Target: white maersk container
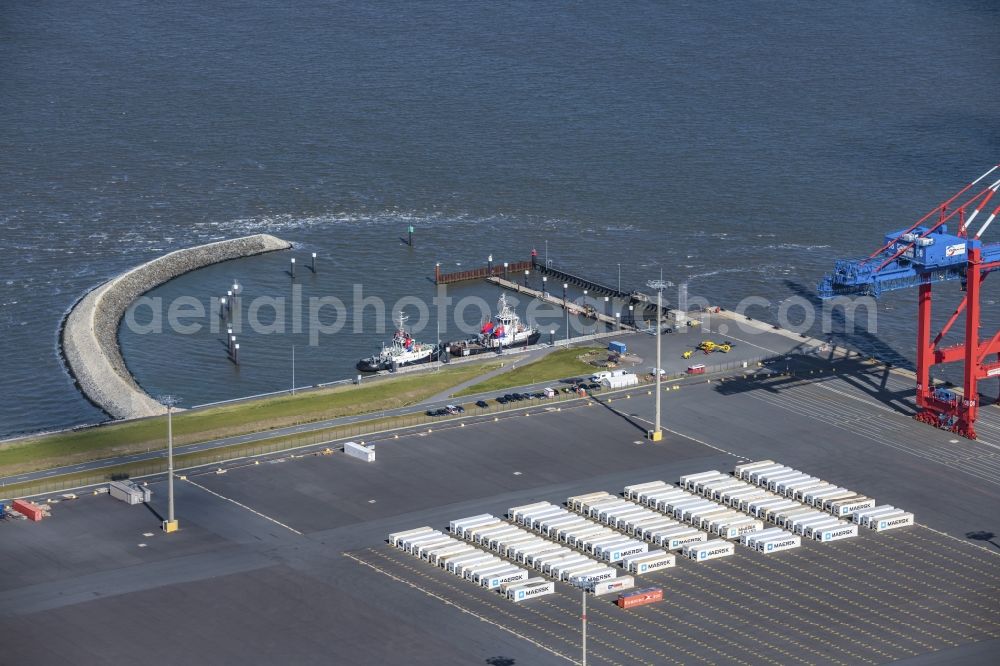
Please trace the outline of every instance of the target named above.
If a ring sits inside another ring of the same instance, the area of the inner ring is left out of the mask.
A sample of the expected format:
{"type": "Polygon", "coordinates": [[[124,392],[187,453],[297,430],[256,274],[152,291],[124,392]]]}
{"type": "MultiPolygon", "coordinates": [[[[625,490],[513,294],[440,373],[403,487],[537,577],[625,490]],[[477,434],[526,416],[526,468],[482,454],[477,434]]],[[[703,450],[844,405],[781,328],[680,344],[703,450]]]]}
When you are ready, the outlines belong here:
{"type": "Polygon", "coordinates": [[[506,596],[507,590],[512,587],[518,587],[526,584],[543,583],[547,582],[543,577],[529,577],[529,578],[523,581],[516,581],[514,582],[501,584],[499,588],[500,592],[506,596]]]}
{"type": "Polygon", "coordinates": [[[561,562],[553,567],[551,575],[558,580],[568,581],[571,576],[579,572],[582,572],[593,568],[597,565],[594,560],[584,557],[584,559],[571,562],[561,562]]]}
{"type": "Polygon", "coordinates": [[[814,539],[824,543],[842,539],[856,537],[858,534],[858,525],[851,523],[842,523],[844,524],[818,530],[814,534],[814,539]]]}
{"type": "Polygon", "coordinates": [[[602,561],[614,563],[621,561],[624,557],[648,552],[648,544],[644,542],[635,540],[631,540],[625,543],[599,549],[596,555],[602,561]]]}
{"type": "Polygon", "coordinates": [[[821,521],[825,521],[830,515],[811,509],[806,509],[806,513],[797,513],[793,516],[790,515],[785,518],[783,526],[791,531],[795,534],[802,534],[805,527],[812,522],[821,521]]]}
{"type": "Polygon", "coordinates": [[[449,549],[469,547],[469,544],[450,537],[448,537],[448,541],[438,546],[421,548],[418,552],[419,556],[432,564],[436,564],[436,557],[438,553],[447,551],[449,549]]]}
{"type": "Polygon", "coordinates": [[[597,565],[595,568],[582,572],[578,572],[569,578],[570,584],[587,589],[591,589],[597,583],[616,578],[618,573],[614,567],[597,565]]]}
{"type": "Polygon", "coordinates": [[[746,515],[721,505],[716,505],[717,508],[698,513],[693,517],[692,524],[699,529],[705,530],[709,530],[712,523],[719,520],[743,518],[746,515]]]}
{"type": "Polygon", "coordinates": [[[493,571],[483,571],[478,573],[474,578],[477,583],[485,587],[488,587],[488,579],[494,577],[500,577],[523,570],[514,565],[505,562],[493,571]]]}
{"type": "Polygon", "coordinates": [[[633,576],[618,576],[618,577],[593,584],[591,590],[595,596],[599,596],[612,593],[619,593],[625,590],[634,588],[635,584],[635,580],[633,576]]]}
{"type": "Polygon", "coordinates": [[[830,492],[838,488],[835,484],[822,480],[814,482],[797,484],[790,490],[789,497],[798,501],[809,504],[806,497],[815,493],[830,492]]]}
{"type": "Polygon", "coordinates": [[[770,554],[799,547],[801,546],[801,537],[799,536],[790,534],[786,532],[785,535],[781,535],[756,541],[754,545],[755,550],[766,554],[770,554]]]}
{"type": "Polygon", "coordinates": [[[641,517],[649,516],[652,512],[647,508],[633,505],[633,508],[625,509],[609,514],[607,520],[608,524],[620,530],[625,529],[626,524],[641,517]]]}
{"type": "Polygon", "coordinates": [[[509,586],[506,591],[507,598],[512,601],[519,603],[524,601],[554,593],[555,589],[554,583],[550,582],[529,583],[527,582],[521,585],[509,586]]]}
{"type": "Polygon", "coordinates": [[[515,571],[500,575],[495,574],[486,578],[484,586],[490,589],[497,589],[502,585],[519,582],[523,582],[527,581],[529,577],[529,573],[526,569],[520,568],[515,571]]]}
{"type": "Polygon", "coordinates": [[[622,560],[622,566],[631,573],[641,575],[655,571],[675,566],[676,562],[676,558],[674,554],[666,552],[662,550],[658,550],[631,556],[622,560]]]}
{"type": "Polygon", "coordinates": [[[518,551],[516,556],[516,560],[529,566],[533,566],[534,557],[563,548],[551,542],[546,542],[535,545],[530,545],[518,551]]]}
{"type": "Polygon", "coordinates": [[[733,543],[719,539],[700,543],[693,543],[685,545],[683,549],[683,556],[700,562],[733,555],[735,552],[735,547],[733,543]]]}
{"type": "Polygon", "coordinates": [[[826,503],[824,506],[834,515],[838,517],[849,517],[854,515],[858,512],[875,508],[876,504],[876,500],[868,497],[858,496],[859,497],[849,498],[833,502],[826,503]]]}
{"type": "Polygon", "coordinates": [[[375,462],[375,452],[373,446],[368,446],[354,442],[346,442],[344,445],[344,452],[347,456],[362,460],[366,462],[375,462]]]}
{"type": "Polygon", "coordinates": [[[869,527],[878,532],[913,525],[915,521],[914,514],[908,512],[900,511],[897,513],[879,516],[877,520],[869,523],[869,527]]]}
{"type": "Polygon", "coordinates": [[[546,553],[538,554],[532,557],[531,566],[539,571],[544,571],[546,565],[569,556],[578,554],[568,548],[563,547],[558,550],[546,553]]]}
{"type": "Polygon", "coordinates": [[[746,534],[762,531],[764,524],[761,520],[747,517],[744,515],[742,519],[729,522],[717,522],[710,525],[710,529],[723,538],[732,539],[736,539],[746,534]]]}
{"type": "Polygon", "coordinates": [[[521,561],[521,557],[526,553],[532,550],[547,545],[551,542],[536,536],[534,539],[522,541],[508,545],[506,549],[506,556],[511,559],[521,561]]]}
{"type": "Polygon", "coordinates": [[[724,502],[728,505],[736,509],[741,510],[741,506],[744,501],[748,502],[754,499],[759,499],[768,495],[767,491],[755,486],[749,486],[747,489],[734,492],[728,495],[724,498],[724,502]]]}
{"type": "Polygon", "coordinates": [[[756,488],[744,482],[729,477],[727,481],[721,481],[706,487],[703,490],[703,494],[710,499],[717,501],[722,501],[731,494],[743,490],[747,490],[756,488]]]}
{"type": "Polygon", "coordinates": [[[669,521],[670,519],[657,512],[650,512],[648,515],[630,522],[626,525],[626,533],[633,535],[639,535],[642,528],[649,526],[662,524],[665,520],[669,521]]]}
{"type": "Polygon", "coordinates": [[[708,536],[706,533],[693,529],[685,532],[659,536],[652,541],[666,550],[679,550],[690,544],[708,542],[708,536]]]}
{"type": "Polygon", "coordinates": [[[591,505],[588,510],[588,515],[593,518],[603,521],[603,517],[609,511],[625,507],[634,506],[632,502],[618,498],[613,499],[615,500],[598,502],[591,505]]]}
{"type": "Polygon", "coordinates": [[[581,517],[578,521],[561,526],[555,531],[553,539],[563,542],[568,542],[570,535],[594,528],[601,529],[599,526],[588,520],[581,517]]]}
{"type": "Polygon", "coordinates": [[[651,535],[657,532],[661,532],[667,529],[682,527],[682,524],[670,518],[662,517],[661,519],[636,526],[633,535],[647,541],[651,540],[651,535]]]}

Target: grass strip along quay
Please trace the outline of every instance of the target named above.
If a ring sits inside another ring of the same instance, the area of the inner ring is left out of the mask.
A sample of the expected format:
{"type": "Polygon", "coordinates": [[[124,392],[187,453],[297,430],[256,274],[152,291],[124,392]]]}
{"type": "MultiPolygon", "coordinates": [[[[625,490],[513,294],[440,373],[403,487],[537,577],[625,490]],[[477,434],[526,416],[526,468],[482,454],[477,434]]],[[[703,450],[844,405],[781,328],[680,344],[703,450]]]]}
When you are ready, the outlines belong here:
{"type": "MultiPolygon", "coordinates": [[[[375,413],[416,404],[434,395],[498,367],[495,362],[473,364],[397,377],[365,380],[364,384],[304,391],[296,395],[286,395],[174,413],[173,418],[174,445],[178,446],[366,413],[375,413]]],[[[166,448],[166,416],[122,423],[113,423],[79,430],[19,439],[0,444],[0,468],[8,475],[108,457],[166,448]]]]}

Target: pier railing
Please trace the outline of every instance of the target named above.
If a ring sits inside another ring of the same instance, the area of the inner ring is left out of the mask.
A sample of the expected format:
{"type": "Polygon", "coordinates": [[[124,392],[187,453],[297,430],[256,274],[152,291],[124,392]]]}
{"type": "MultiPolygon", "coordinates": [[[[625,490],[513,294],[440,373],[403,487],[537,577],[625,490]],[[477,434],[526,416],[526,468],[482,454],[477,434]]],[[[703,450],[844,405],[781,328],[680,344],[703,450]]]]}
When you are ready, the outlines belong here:
{"type": "Polygon", "coordinates": [[[503,277],[520,273],[524,271],[534,269],[531,261],[523,261],[510,263],[505,266],[500,264],[464,271],[448,273],[442,273],[439,266],[435,266],[435,284],[447,284],[470,280],[483,279],[490,277],[503,277]]]}

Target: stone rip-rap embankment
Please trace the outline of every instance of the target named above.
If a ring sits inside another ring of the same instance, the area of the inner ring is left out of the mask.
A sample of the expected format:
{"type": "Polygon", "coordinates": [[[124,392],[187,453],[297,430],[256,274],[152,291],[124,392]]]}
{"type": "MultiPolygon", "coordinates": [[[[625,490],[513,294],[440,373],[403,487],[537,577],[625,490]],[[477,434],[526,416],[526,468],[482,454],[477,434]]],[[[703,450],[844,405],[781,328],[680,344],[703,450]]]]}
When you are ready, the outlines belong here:
{"type": "Polygon", "coordinates": [[[62,352],[71,373],[86,396],[111,416],[118,419],[152,416],[164,413],[165,408],[142,390],[127,369],[119,348],[117,332],[121,321],[129,305],[144,293],[184,273],[212,264],[232,259],[291,248],[291,243],[267,234],[259,234],[175,251],[131,269],[94,288],[74,306],[65,319],[61,335],[62,352]]]}

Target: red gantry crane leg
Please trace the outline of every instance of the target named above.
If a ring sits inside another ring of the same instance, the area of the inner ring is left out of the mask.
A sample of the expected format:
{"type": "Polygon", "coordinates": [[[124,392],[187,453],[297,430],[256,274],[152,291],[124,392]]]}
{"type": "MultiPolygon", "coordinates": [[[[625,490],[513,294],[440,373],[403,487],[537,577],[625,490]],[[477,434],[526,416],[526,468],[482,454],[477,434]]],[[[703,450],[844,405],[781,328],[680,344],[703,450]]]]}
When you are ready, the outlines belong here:
{"type": "Polygon", "coordinates": [[[973,236],[969,236],[971,223],[1000,188],[1000,179],[994,182],[946,216],[948,205],[999,167],[995,166],[909,228],[886,235],[884,245],[865,260],[838,260],[835,271],[819,285],[819,294],[824,298],[848,294],[877,296],[886,291],[917,287],[918,295],[916,419],[951,431],[971,439],[976,439],[975,425],[980,399],[979,382],[992,378],[1000,379],[1000,331],[995,332],[986,342],[981,341],[981,285],[987,275],[1000,268],[1000,244],[982,244],[981,237],[1000,212],[999,205],[973,236]],[[942,330],[931,341],[932,283],[960,279],[966,288],[964,297],[942,330]],[[930,377],[934,365],[963,362],[962,393],[934,387],[930,377]],[[965,317],[964,343],[944,347],[939,344],[964,311],[965,317]],[[945,223],[957,216],[958,234],[949,234],[945,223]],[[928,226],[922,226],[935,211],[940,211],[940,220],[928,226]],[[977,206],[966,220],[965,213],[970,206],[977,206]]]}

